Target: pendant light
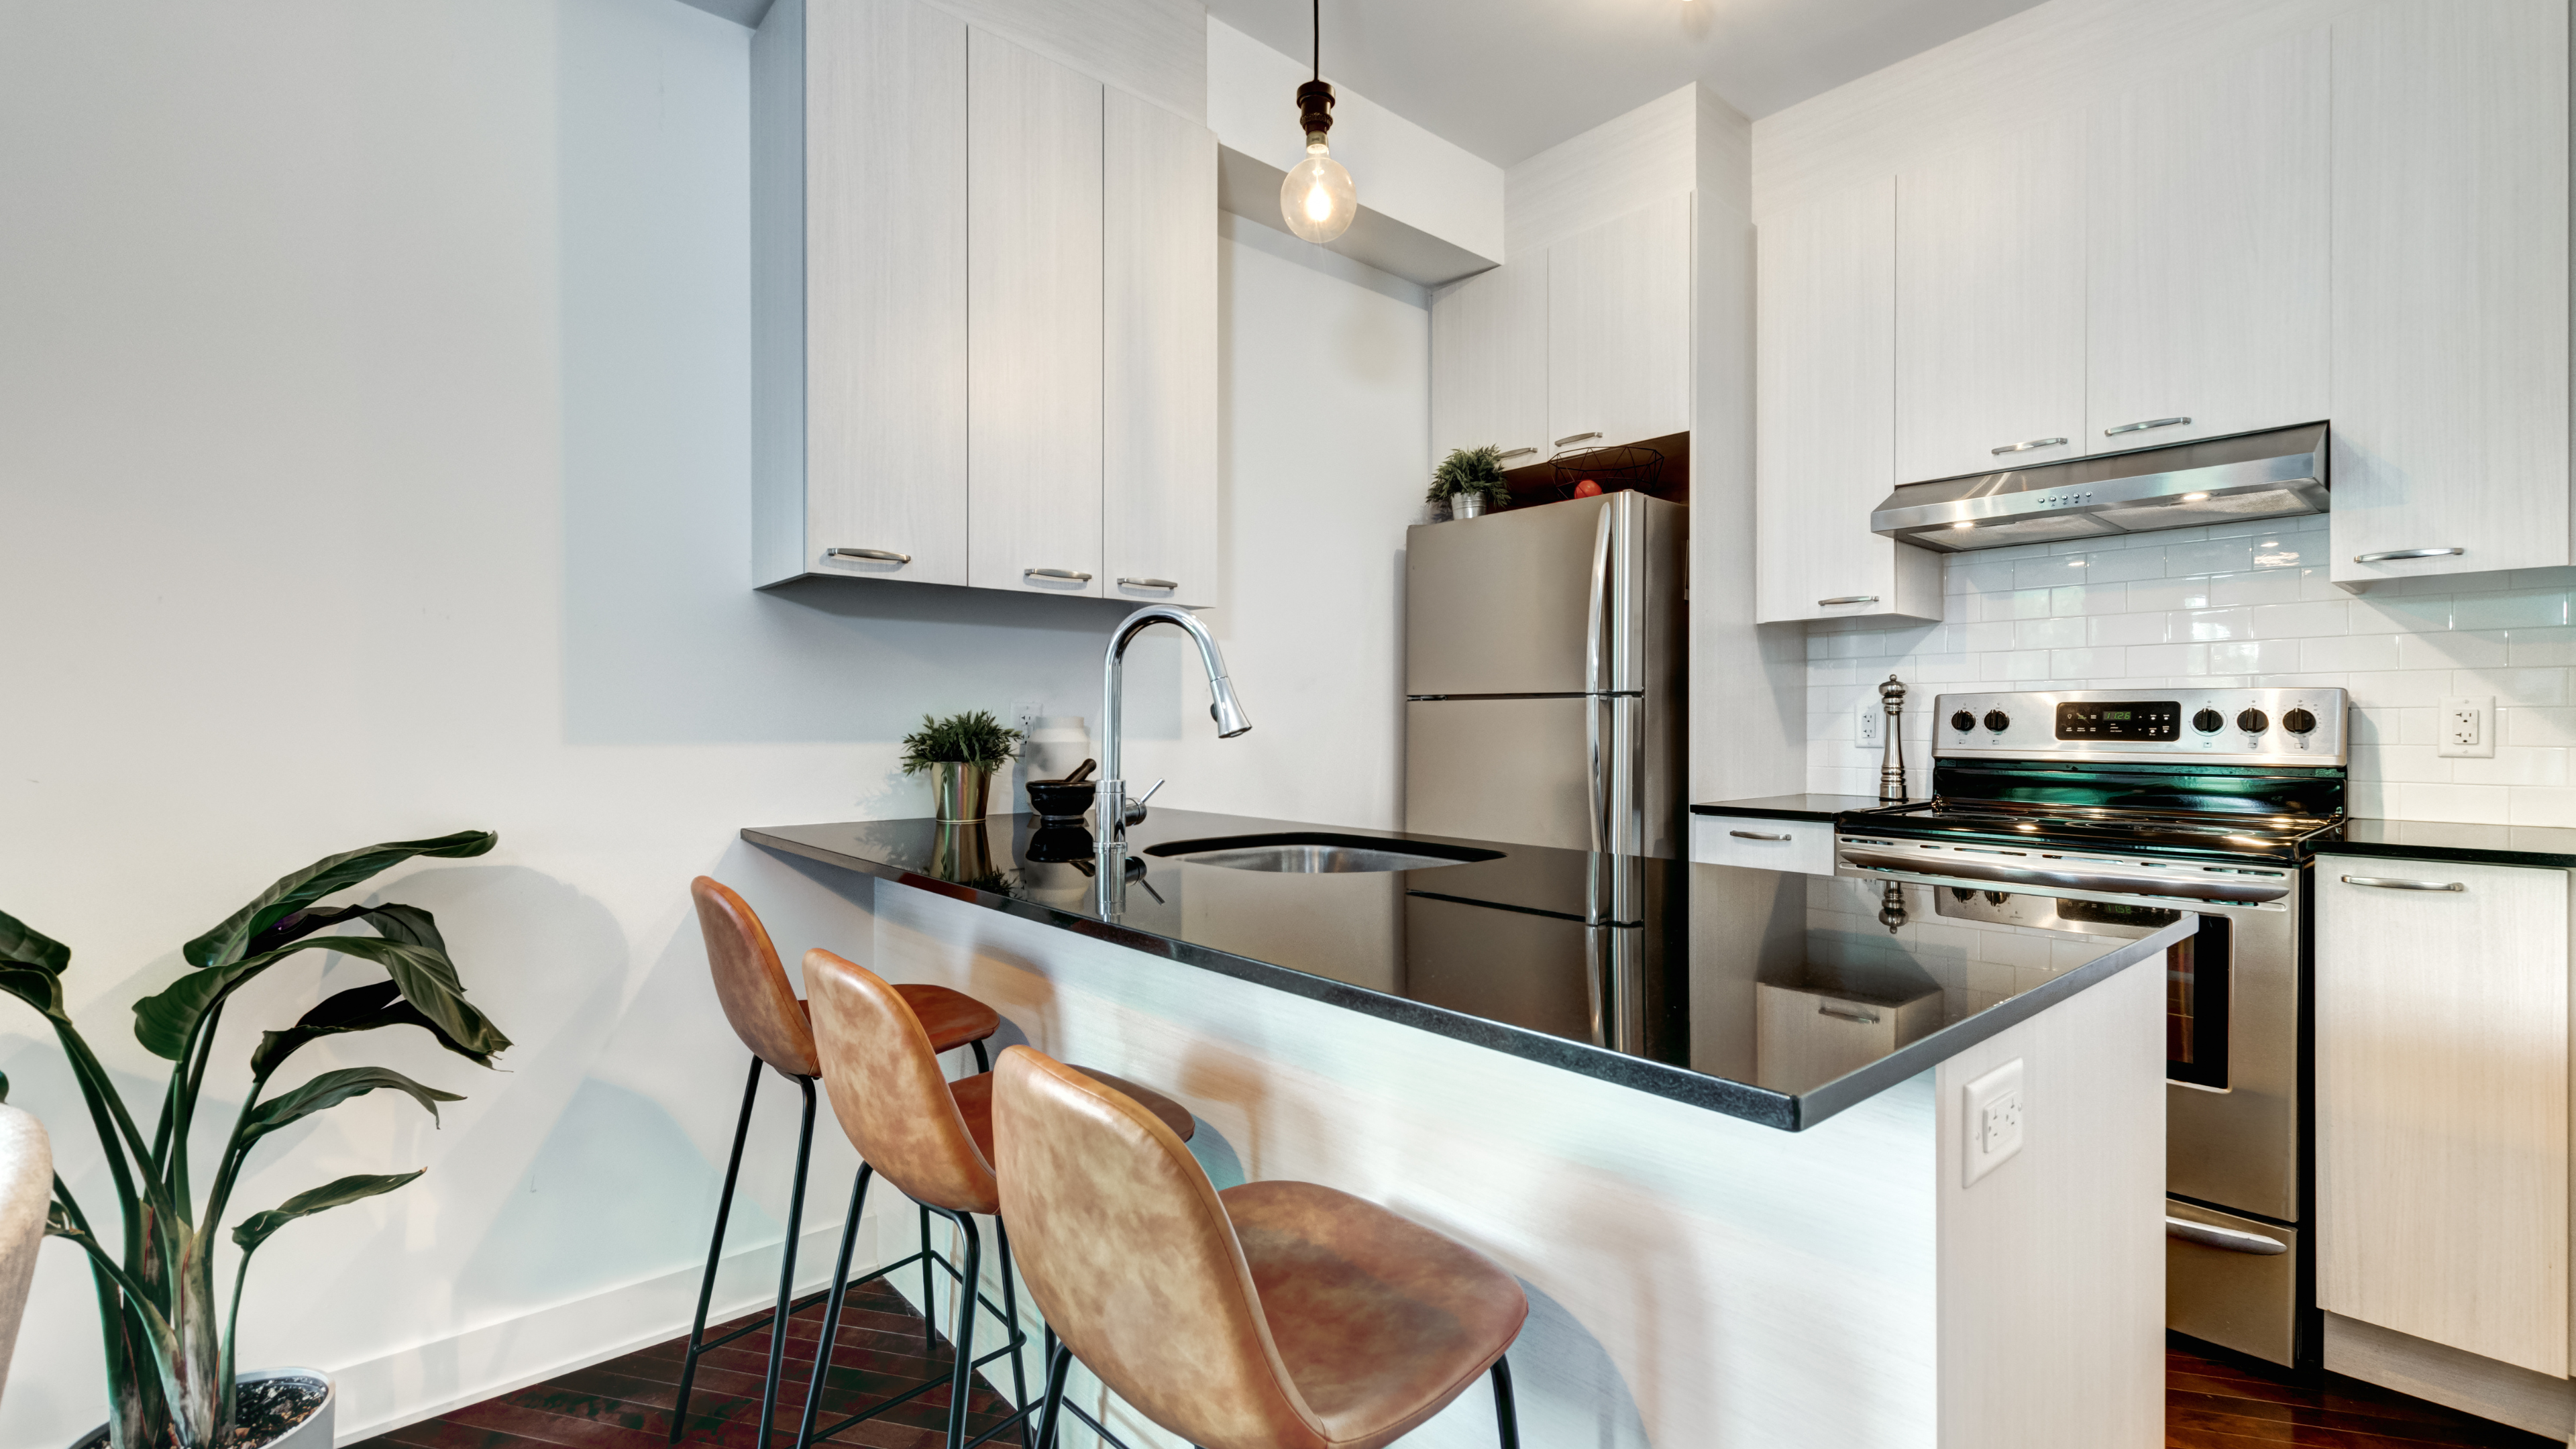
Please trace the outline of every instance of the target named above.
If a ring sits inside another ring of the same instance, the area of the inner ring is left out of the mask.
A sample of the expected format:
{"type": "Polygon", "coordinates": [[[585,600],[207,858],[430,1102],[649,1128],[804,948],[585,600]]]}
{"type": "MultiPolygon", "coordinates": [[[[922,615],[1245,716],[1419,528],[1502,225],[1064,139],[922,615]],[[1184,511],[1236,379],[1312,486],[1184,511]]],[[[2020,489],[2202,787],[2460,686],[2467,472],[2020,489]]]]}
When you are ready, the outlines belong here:
{"type": "Polygon", "coordinates": [[[1297,98],[1307,142],[1307,159],[1288,172],[1281,190],[1282,212],[1290,230],[1300,238],[1317,243],[1328,243],[1346,232],[1357,215],[1356,189],[1348,171],[1330,156],[1326,136],[1332,124],[1333,88],[1320,79],[1320,0],[1315,0],[1314,15],[1315,59],[1314,78],[1298,87],[1297,98]]]}

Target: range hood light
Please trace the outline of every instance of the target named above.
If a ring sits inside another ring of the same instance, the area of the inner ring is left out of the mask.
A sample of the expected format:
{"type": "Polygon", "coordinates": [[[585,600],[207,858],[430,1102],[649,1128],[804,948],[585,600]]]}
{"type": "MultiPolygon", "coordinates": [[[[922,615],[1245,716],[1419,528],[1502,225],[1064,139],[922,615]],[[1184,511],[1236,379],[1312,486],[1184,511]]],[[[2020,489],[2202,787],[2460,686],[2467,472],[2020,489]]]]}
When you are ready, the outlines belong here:
{"type": "Polygon", "coordinates": [[[1964,520],[1950,524],[1950,528],[1957,530],[1963,530],[1975,528],[1975,522],[1964,520]]]}
{"type": "Polygon", "coordinates": [[[2210,496],[2207,492],[2194,492],[2183,495],[2180,501],[2184,503],[2194,503],[2206,501],[2210,496]]]}
{"type": "Polygon", "coordinates": [[[1873,532],[1939,552],[1959,552],[2035,543],[2075,543],[2159,530],[2320,514],[2329,511],[2328,424],[2318,422],[1991,472],[1908,483],[1898,487],[1871,514],[1873,532]]]}

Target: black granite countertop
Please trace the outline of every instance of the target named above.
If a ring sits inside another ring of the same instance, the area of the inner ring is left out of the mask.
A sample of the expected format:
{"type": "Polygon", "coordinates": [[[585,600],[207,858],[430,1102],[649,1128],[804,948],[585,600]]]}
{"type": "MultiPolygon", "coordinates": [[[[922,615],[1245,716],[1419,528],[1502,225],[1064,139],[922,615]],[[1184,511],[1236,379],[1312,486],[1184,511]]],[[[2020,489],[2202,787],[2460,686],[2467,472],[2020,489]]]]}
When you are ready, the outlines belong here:
{"type": "Polygon", "coordinates": [[[2312,841],[2311,852],[2541,867],[2576,868],[2576,829],[2569,828],[2351,818],[2337,832],[2312,841]]]}
{"type": "Polygon", "coordinates": [[[1014,815],[967,826],[912,819],[743,829],[746,841],[1777,1128],[1805,1129],[2148,957],[2195,928],[2188,913],[2146,910],[2134,924],[2062,921],[2053,898],[1986,893],[1162,809],[1130,833],[1123,902],[1102,902],[1092,835],[1014,815]],[[1350,839],[1419,857],[1413,869],[1292,874],[1212,864],[1189,856],[1277,835],[1350,839]]]}
{"type": "Polygon", "coordinates": [[[1843,813],[1881,808],[1883,802],[1872,796],[1808,793],[1694,804],[1688,808],[1695,814],[1715,816],[1793,819],[1806,821],[1831,822],[1843,813]]]}

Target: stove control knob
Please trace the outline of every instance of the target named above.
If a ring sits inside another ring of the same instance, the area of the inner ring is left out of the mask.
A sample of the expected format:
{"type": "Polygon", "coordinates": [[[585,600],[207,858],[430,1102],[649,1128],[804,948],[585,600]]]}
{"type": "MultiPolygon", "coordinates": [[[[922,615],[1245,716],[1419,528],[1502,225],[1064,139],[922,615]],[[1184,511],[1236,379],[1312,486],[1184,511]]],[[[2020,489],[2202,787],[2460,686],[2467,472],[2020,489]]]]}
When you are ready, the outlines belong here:
{"type": "Polygon", "coordinates": [[[2236,725],[2247,734],[2260,734],[2269,727],[2270,721],[2267,715],[2259,709],[2250,708],[2240,712],[2236,717],[2236,725]]]}
{"type": "Polygon", "coordinates": [[[2204,707],[2193,716],[2192,725],[2195,730],[2205,734],[2211,734],[2220,730],[2224,724],[2224,717],[2216,709],[2204,707]]]}
{"type": "Polygon", "coordinates": [[[1965,732],[1971,730],[1976,722],[1976,717],[1972,712],[1963,709],[1954,712],[1950,717],[1950,724],[1954,730],[1965,732]]]}
{"type": "Polygon", "coordinates": [[[2303,708],[2293,708],[2285,713],[2281,721],[2283,728],[2291,733],[2298,735],[2306,735],[2314,730],[2317,722],[2315,716],[2309,711],[2303,708]]]}
{"type": "Polygon", "coordinates": [[[1990,731],[1999,733],[2005,730],[2010,722],[2009,716],[1999,709],[1991,709],[1983,716],[1983,722],[1990,731]]]}

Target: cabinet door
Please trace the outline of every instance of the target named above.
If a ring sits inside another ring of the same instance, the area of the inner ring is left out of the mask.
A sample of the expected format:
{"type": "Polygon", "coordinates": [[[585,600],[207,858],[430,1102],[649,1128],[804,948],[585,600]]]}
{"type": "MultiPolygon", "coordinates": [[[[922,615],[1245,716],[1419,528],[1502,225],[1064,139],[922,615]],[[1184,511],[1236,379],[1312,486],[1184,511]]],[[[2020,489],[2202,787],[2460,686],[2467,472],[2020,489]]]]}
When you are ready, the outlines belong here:
{"type": "Polygon", "coordinates": [[[2328,32],[2320,27],[2219,67],[2144,86],[2098,105],[2091,116],[2086,181],[2089,200],[2088,451],[2109,452],[2319,420],[2328,416],[2329,122],[2328,32]]]}
{"type": "MultiPolygon", "coordinates": [[[[804,421],[803,570],[960,584],[967,582],[967,39],[963,21],[909,0],[862,4],[815,0],[806,8],[803,158],[806,255],[796,277],[802,294],[764,301],[765,316],[800,317],[805,359],[801,390],[782,376],[770,402],[800,406],[804,421]],[[886,557],[834,557],[834,549],[863,550],[886,557]]],[[[793,104],[784,88],[764,90],[765,103],[793,104]]]]}
{"type": "Polygon", "coordinates": [[[2568,8],[2563,0],[2390,0],[2345,14],[2333,23],[2332,579],[2344,581],[2563,565],[2570,563],[2568,8]],[[2427,549],[2422,557],[2372,557],[2427,549]]]}
{"type": "Polygon", "coordinates": [[[1493,445],[1502,451],[1507,469],[1543,461],[1548,449],[1547,263],[1543,253],[1537,258],[1492,269],[1444,288],[1432,302],[1432,440],[1435,461],[1454,449],[1493,445]]]}
{"type": "Polygon", "coordinates": [[[1103,591],[1107,597],[1204,605],[1216,602],[1217,438],[1217,154],[1211,131],[1114,88],[1104,99],[1104,284],[1103,591]]]}
{"type": "Polygon", "coordinates": [[[2320,1303],[2326,1310],[2553,1376],[2568,1373],[2569,1131],[2568,875],[2565,871],[2323,855],[2316,860],[2316,1041],[2320,1303]],[[2455,889],[2359,885],[2372,879],[2455,889]]]}
{"type": "Polygon", "coordinates": [[[1938,620],[1942,615],[1941,569],[1936,554],[1873,534],[1867,520],[1895,485],[1896,182],[1887,177],[1770,218],[1760,228],[1757,289],[1756,580],[1760,623],[1887,613],[1938,620]]]}
{"type": "Polygon", "coordinates": [[[1898,177],[1896,469],[1902,483],[2064,460],[2085,452],[2085,296],[2083,125],[2070,118],[1972,144],[1898,177]]]}
{"type": "Polygon", "coordinates": [[[980,30],[970,29],[968,161],[968,466],[969,580],[974,586],[1099,596],[1102,583],[1103,89],[1100,83],[980,30]]]}
{"type": "Polygon", "coordinates": [[[1547,415],[1550,448],[1632,443],[1689,430],[1691,386],[1691,197],[1684,195],[1654,203],[1573,235],[1549,248],[1547,255],[1547,415]]]}

